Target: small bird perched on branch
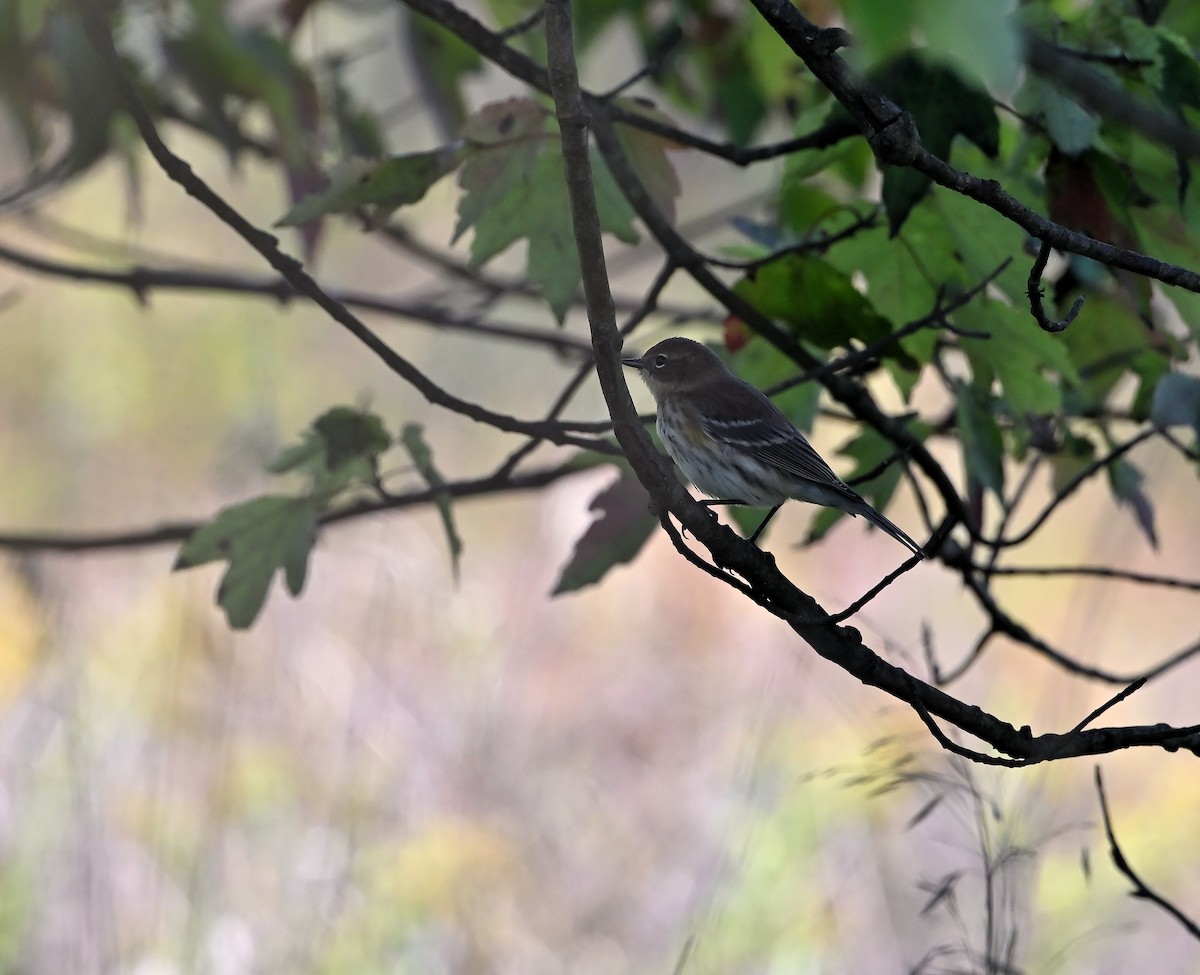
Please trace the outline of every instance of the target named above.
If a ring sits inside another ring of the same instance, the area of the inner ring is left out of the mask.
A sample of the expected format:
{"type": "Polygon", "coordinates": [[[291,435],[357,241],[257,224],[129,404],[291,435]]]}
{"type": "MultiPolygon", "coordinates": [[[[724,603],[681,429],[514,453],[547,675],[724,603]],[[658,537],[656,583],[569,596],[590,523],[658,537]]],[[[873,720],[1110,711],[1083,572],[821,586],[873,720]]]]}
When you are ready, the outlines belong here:
{"type": "Polygon", "coordinates": [[[734,375],[711,349],[690,339],[675,337],[660,341],[642,356],[622,359],[624,365],[639,370],[657,403],[657,430],[666,451],[695,487],[715,500],[702,503],[742,504],[771,509],[749,540],[754,542],[786,499],[796,499],[832,507],[866,519],[921,557],[925,553],[908,535],[880,513],[838,477],[782,412],[758,389],[734,375]]]}

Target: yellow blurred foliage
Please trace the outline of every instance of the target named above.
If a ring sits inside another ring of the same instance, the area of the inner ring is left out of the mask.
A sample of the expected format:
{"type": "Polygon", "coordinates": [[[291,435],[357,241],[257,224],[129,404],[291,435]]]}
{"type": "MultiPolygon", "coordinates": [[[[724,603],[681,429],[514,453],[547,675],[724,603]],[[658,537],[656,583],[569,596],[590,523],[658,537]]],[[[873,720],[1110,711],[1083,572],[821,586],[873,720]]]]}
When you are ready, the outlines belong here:
{"type": "Polygon", "coordinates": [[[8,705],[22,692],[33,675],[44,643],[44,634],[37,603],[20,577],[10,569],[0,571],[0,708],[8,705]]]}
{"type": "Polygon", "coordinates": [[[498,830],[480,822],[462,818],[445,818],[430,823],[397,847],[371,856],[366,887],[385,901],[401,904],[407,912],[421,916],[435,916],[455,921],[471,913],[474,906],[489,897],[489,891],[512,886],[511,875],[518,865],[518,856],[507,838],[498,830]]]}

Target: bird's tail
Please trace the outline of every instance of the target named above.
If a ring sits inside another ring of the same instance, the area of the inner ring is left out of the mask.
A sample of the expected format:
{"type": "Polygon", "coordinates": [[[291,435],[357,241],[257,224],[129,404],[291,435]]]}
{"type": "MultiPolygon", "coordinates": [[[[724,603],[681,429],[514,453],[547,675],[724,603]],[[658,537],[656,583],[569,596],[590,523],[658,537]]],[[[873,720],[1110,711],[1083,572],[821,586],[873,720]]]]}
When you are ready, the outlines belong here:
{"type": "Polygon", "coordinates": [[[871,523],[895,539],[921,558],[925,557],[924,551],[910,536],[888,519],[877,511],[865,500],[860,499],[861,505],[855,513],[860,514],[871,523]]]}

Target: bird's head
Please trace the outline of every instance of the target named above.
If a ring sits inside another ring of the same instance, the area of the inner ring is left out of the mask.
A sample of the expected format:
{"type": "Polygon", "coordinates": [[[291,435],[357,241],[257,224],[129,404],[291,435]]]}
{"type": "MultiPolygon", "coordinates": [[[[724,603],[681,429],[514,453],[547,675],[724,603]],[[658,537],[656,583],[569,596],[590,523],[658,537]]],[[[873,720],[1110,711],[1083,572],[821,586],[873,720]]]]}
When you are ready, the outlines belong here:
{"type": "Polygon", "coordinates": [[[664,393],[681,391],[703,385],[727,373],[724,363],[711,349],[693,340],[680,337],[672,337],[659,342],[640,357],[622,358],[623,365],[638,369],[656,399],[664,393]]]}

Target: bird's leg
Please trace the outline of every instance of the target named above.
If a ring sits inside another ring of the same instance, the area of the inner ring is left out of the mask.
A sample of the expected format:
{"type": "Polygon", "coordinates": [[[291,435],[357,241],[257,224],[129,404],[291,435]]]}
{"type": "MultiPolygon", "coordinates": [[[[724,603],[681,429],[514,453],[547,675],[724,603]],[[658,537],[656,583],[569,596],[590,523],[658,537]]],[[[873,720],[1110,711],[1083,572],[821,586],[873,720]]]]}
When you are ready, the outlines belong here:
{"type": "Polygon", "coordinates": [[[754,545],[757,540],[772,518],[782,506],[782,502],[770,510],[748,540],[754,545]]]}

